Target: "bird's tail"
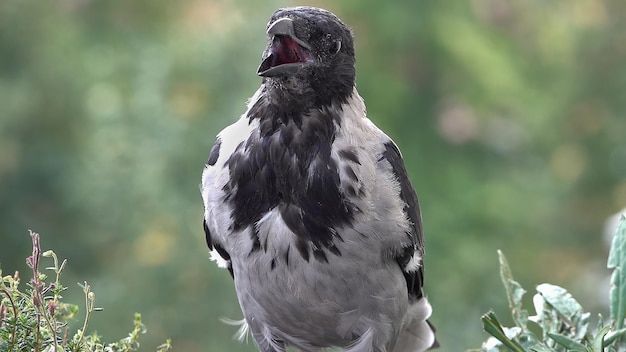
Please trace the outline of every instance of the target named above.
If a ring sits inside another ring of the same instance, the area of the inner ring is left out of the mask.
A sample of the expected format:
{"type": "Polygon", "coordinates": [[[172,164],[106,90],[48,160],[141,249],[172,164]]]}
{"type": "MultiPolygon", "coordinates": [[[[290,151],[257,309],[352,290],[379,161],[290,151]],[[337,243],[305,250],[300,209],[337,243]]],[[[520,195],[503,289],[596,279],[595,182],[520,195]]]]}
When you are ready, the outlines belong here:
{"type": "Polygon", "coordinates": [[[423,297],[410,303],[405,319],[403,329],[399,336],[395,346],[392,352],[422,352],[439,346],[435,336],[435,327],[427,320],[430,316],[432,312],[431,306],[426,297],[423,297]]]}

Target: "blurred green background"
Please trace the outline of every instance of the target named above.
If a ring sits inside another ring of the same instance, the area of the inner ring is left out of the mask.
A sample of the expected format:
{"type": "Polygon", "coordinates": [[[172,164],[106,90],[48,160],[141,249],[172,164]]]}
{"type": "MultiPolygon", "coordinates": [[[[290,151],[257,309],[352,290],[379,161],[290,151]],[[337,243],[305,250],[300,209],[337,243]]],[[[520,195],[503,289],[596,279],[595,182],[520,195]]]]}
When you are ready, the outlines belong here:
{"type": "MultiPolygon", "coordinates": [[[[31,252],[27,228],[41,233],[43,250],[51,248],[68,261],[66,300],[83,301],[76,282],[89,281],[103,310],[92,317],[92,327],[109,340],[121,338],[131,328],[133,311],[142,312],[149,331],[143,347],[149,350],[170,336],[177,351],[254,351],[232,340],[235,329],[220,322],[219,317],[241,318],[230,276],[209,261],[201,225],[200,174],[216,133],[237,118],[260,82],[256,72],[265,43],[265,22],[277,7],[306,4],[299,1],[127,0],[1,0],[0,11],[0,262],[5,274],[17,269],[27,274],[24,258],[31,252]]],[[[422,204],[427,242],[426,283],[443,352],[477,347],[485,336],[481,331],[479,316],[492,307],[506,317],[506,301],[498,279],[496,249],[505,251],[517,278],[526,288],[547,281],[570,288],[586,307],[602,310],[603,293],[597,286],[608,272],[603,269],[607,252],[602,236],[604,219],[626,205],[626,2],[619,0],[541,1],[537,0],[409,1],[329,0],[307,2],[333,11],[354,29],[357,46],[357,83],[371,119],[399,143],[422,204]]]]}

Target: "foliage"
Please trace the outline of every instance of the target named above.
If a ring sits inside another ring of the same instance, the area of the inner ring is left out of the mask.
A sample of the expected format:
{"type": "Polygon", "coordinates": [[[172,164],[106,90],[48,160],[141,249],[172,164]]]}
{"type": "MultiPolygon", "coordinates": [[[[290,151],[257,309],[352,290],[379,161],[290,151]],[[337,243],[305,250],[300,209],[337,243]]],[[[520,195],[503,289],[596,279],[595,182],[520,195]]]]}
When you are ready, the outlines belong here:
{"type": "MultiPolygon", "coordinates": [[[[102,309],[95,306],[95,294],[87,282],[81,285],[85,298],[85,315],[82,327],[75,332],[71,332],[67,324],[69,320],[77,316],[80,306],[63,301],[62,293],[67,289],[60,281],[60,277],[66,265],[67,259],[60,263],[56,254],[51,250],[41,253],[39,234],[31,232],[33,252],[27,259],[27,264],[32,270],[32,276],[25,290],[20,289],[20,277],[17,271],[11,276],[2,276],[0,288],[1,299],[0,308],[0,351],[5,352],[21,351],[70,352],[102,351],[107,352],[130,352],[139,350],[139,336],[147,332],[139,313],[135,313],[133,330],[124,338],[112,343],[104,343],[96,333],[87,334],[88,325],[93,313],[102,309]],[[53,266],[44,268],[51,274],[53,280],[39,270],[41,257],[52,258],[53,266]]],[[[157,352],[164,352],[171,349],[170,339],[157,348],[157,352]]]]}
{"type": "Polygon", "coordinates": [[[519,352],[531,351],[538,352],[585,352],[626,351],[626,346],[624,322],[626,318],[626,297],[623,293],[626,288],[626,273],[621,269],[626,268],[626,217],[622,215],[614,237],[608,261],[608,268],[612,269],[610,307],[610,319],[606,322],[600,314],[595,329],[591,328],[590,315],[566,290],[558,286],[544,283],[538,286],[533,301],[536,315],[530,317],[522,305],[522,297],[526,291],[514,280],[507,261],[502,252],[498,251],[500,263],[500,275],[505,288],[514,323],[514,327],[503,327],[493,310],[482,316],[483,329],[492,336],[483,344],[481,349],[475,351],[488,352],[508,351],[519,352]],[[532,331],[531,324],[535,325],[542,331],[539,335],[532,331]]]}

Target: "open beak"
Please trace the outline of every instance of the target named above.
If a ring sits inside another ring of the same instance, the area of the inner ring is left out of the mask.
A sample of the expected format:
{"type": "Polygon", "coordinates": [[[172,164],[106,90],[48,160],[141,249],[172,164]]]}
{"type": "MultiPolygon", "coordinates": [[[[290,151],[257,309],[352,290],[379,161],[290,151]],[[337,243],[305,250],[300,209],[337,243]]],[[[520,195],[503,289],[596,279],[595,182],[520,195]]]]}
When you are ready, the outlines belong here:
{"type": "Polygon", "coordinates": [[[269,54],[263,61],[259,67],[257,72],[259,76],[270,77],[293,74],[306,64],[313,61],[313,57],[310,45],[297,37],[294,32],[293,19],[285,17],[279,19],[272,24],[266,32],[272,39],[269,54]]]}

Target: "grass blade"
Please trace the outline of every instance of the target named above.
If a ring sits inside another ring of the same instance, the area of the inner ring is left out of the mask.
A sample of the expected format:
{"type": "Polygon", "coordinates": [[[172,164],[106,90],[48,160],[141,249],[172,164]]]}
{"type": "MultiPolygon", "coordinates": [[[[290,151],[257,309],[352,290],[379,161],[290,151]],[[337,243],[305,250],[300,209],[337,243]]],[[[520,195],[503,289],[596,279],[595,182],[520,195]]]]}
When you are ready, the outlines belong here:
{"type": "Polygon", "coordinates": [[[626,218],[622,214],[611,247],[607,264],[608,269],[614,269],[611,277],[610,306],[610,316],[615,324],[615,328],[618,330],[624,327],[624,319],[626,316],[626,277],[624,272],[626,263],[626,218]]]}
{"type": "Polygon", "coordinates": [[[526,292],[517,281],[514,280],[512,273],[507,260],[502,251],[498,250],[498,254],[500,267],[500,273],[501,279],[505,288],[508,301],[512,314],[513,319],[516,325],[520,327],[525,333],[527,330],[526,324],[528,319],[528,315],[526,311],[522,309],[522,297],[526,292]]]}

